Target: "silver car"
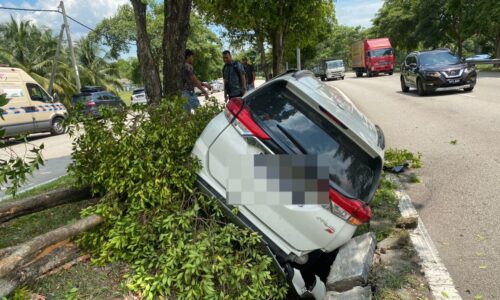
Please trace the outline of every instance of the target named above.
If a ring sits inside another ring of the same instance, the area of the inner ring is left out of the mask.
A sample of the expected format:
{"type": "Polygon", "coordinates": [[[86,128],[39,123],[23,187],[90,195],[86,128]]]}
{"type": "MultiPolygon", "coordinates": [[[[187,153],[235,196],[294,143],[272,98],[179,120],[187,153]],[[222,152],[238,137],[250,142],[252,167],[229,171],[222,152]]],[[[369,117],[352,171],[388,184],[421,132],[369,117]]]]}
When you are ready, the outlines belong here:
{"type": "Polygon", "coordinates": [[[131,100],[131,104],[147,104],[148,102],[148,100],[145,93],[145,89],[144,88],[140,88],[138,89],[134,89],[132,93],[131,100]]]}
{"type": "Polygon", "coordinates": [[[368,222],[371,216],[369,204],[373,197],[381,175],[384,151],[384,137],[382,131],[357,109],[347,96],[337,89],[321,82],[309,70],[282,74],[242,97],[230,99],[226,104],[225,111],[216,116],[207,126],[195,144],[193,154],[200,159],[203,167],[198,174],[198,182],[204,191],[218,199],[231,217],[239,224],[259,233],[277,265],[284,273],[299,296],[313,296],[317,299],[323,299],[325,292],[324,276],[315,271],[317,265],[326,266],[334,257],[334,251],[351,239],[358,225],[368,222]],[[231,211],[236,205],[228,204],[229,186],[234,179],[231,174],[239,173],[233,159],[240,156],[279,155],[324,155],[327,159],[327,203],[299,205],[237,205],[239,213],[235,214],[231,211]]]}

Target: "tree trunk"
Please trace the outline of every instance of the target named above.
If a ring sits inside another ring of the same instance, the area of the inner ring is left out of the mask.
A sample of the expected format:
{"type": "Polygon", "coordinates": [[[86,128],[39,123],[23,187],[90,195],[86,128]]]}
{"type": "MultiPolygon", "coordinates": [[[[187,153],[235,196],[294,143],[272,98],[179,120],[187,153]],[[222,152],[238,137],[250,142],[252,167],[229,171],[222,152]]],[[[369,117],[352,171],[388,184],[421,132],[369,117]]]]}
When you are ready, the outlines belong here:
{"type": "Polygon", "coordinates": [[[266,61],[264,43],[264,37],[262,33],[259,33],[258,36],[258,41],[257,39],[259,54],[260,52],[260,58],[261,70],[263,71],[265,78],[266,82],[269,79],[266,65],[266,61]]]}
{"type": "Polygon", "coordinates": [[[275,30],[272,35],[272,43],[273,65],[273,76],[276,76],[283,72],[283,66],[284,44],[284,40],[283,31],[280,27],[279,29],[275,30]]]}
{"type": "Polygon", "coordinates": [[[134,11],[134,15],[136,24],[137,38],[137,54],[146,94],[152,103],[158,103],[161,99],[162,94],[161,83],[158,68],[158,66],[153,58],[151,48],[150,40],[147,31],[147,16],[146,12],[147,4],[143,3],[143,0],[131,0],[134,11]]]}
{"type": "Polygon", "coordinates": [[[4,277],[10,273],[13,270],[25,264],[41,253],[46,248],[57,243],[65,240],[95,227],[103,222],[103,218],[96,215],[92,215],[80,220],[73,224],[64,226],[42,235],[36,237],[29,241],[14,247],[11,247],[9,253],[0,259],[0,278],[4,277]]]}
{"type": "Polygon", "coordinates": [[[0,278],[0,298],[6,297],[13,292],[18,287],[32,282],[42,275],[64,264],[77,258],[78,256],[78,250],[74,247],[69,248],[65,247],[61,248],[57,248],[45,256],[15,271],[7,278],[0,278]]]}
{"type": "Polygon", "coordinates": [[[179,95],[182,89],[182,79],[181,72],[184,61],[184,54],[189,33],[190,33],[190,17],[192,0],[172,0],[165,1],[164,8],[165,11],[163,39],[163,56],[164,60],[163,73],[163,85],[165,92],[165,96],[170,96],[179,95]]]}
{"type": "Polygon", "coordinates": [[[63,188],[40,195],[27,198],[27,199],[0,204],[0,223],[6,222],[17,217],[41,211],[49,208],[68,203],[81,201],[90,198],[90,192],[89,188],[76,189],[70,188],[63,188]]]}

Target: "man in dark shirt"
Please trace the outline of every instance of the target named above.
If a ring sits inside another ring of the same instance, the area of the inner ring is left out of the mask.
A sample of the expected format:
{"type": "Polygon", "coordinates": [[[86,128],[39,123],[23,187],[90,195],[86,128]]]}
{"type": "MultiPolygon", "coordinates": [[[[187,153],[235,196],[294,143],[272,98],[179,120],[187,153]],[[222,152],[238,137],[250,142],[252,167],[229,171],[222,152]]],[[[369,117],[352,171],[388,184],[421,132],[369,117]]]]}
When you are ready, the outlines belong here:
{"type": "Polygon", "coordinates": [[[246,81],[246,90],[249,91],[250,91],[255,88],[254,81],[255,81],[256,73],[254,68],[253,65],[249,64],[248,65],[248,60],[246,57],[242,59],[243,65],[245,71],[246,81]]]}
{"type": "Polygon", "coordinates": [[[233,61],[231,54],[227,49],[223,53],[223,59],[225,64],[223,68],[224,90],[224,94],[226,102],[229,98],[238,97],[242,97],[246,92],[246,85],[245,72],[243,66],[237,61],[233,61]]]}
{"type": "Polygon", "coordinates": [[[181,75],[182,77],[182,90],[181,95],[188,100],[184,108],[188,111],[191,111],[191,109],[197,109],[200,105],[198,98],[195,93],[194,88],[195,86],[200,89],[205,96],[205,99],[208,99],[208,94],[204,87],[211,89],[210,85],[205,84],[200,82],[194,73],[193,65],[194,59],[194,53],[190,50],[186,48],[185,55],[185,62],[183,66],[181,75]]]}

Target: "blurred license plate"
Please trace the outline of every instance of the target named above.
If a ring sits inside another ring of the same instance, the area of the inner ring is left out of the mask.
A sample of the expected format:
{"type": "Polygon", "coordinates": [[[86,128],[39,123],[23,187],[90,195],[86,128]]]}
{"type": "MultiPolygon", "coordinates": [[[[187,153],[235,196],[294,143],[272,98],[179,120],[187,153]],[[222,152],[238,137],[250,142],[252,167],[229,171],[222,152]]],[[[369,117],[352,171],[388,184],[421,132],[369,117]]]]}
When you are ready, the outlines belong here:
{"type": "Polygon", "coordinates": [[[450,79],[449,78],[448,83],[453,84],[459,83],[461,80],[459,79],[450,79]]]}

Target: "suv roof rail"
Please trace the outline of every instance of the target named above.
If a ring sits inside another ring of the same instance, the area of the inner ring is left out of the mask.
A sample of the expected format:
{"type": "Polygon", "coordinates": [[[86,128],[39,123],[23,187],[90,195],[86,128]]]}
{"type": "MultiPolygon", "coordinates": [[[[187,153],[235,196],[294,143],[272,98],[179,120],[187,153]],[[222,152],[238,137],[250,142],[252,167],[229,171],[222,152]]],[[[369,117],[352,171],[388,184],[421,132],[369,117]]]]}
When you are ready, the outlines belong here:
{"type": "Polygon", "coordinates": [[[286,70],[286,71],[282,73],[277,75],[278,76],[273,77],[273,79],[276,78],[278,78],[291,73],[294,73],[298,71],[297,69],[290,69],[286,70]]]}
{"type": "Polygon", "coordinates": [[[298,80],[299,79],[306,76],[310,76],[314,77],[314,73],[312,71],[304,69],[305,70],[302,70],[295,72],[292,76],[298,80]]]}

